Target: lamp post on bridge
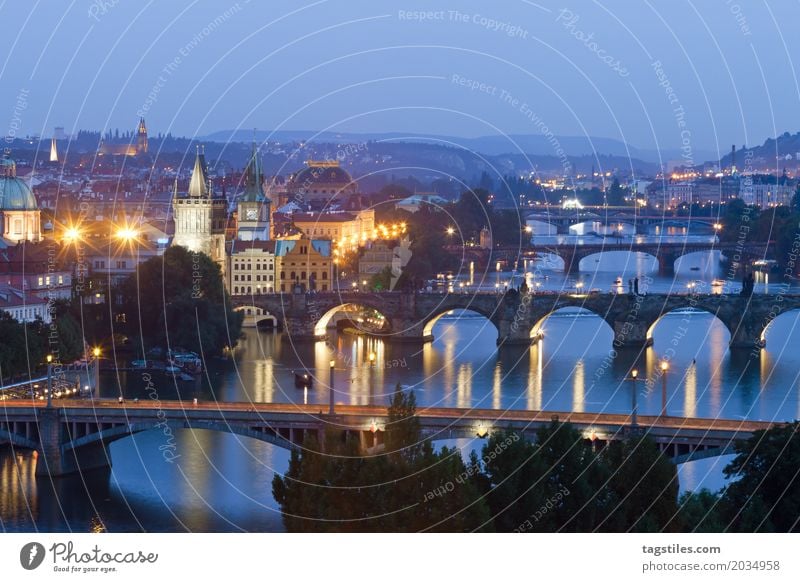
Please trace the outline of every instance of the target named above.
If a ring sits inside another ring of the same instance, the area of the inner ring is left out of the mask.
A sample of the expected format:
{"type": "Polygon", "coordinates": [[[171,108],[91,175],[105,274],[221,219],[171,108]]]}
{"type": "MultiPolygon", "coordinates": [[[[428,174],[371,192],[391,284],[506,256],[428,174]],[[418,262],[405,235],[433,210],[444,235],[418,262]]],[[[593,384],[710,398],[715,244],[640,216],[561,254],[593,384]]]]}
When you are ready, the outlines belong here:
{"type": "Polygon", "coordinates": [[[50,353],[46,356],[47,366],[47,408],[52,408],[52,363],[53,357],[50,353]]]}
{"type": "Polygon", "coordinates": [[[632,404],[631,427],[634,428],[638,427],[638,392],[637,388],[638,370],[634,368],[631,372],[632,390],[632,404]]]}
{"type": "Polygon", "coordinates": [[[334,416],[334,377],[335,361],[330,359],[329,365],[330,369],[329,382],[329,414],[334,416]]]}
{"type": "Polygon", "coordinates": [[[662,389],[661,398],[662,402],[661,411],[661,416],[662,418],[667,416],[667,373],[669,366],[667,360],[663,360],[660,365],[662,380],[662,389]]]}

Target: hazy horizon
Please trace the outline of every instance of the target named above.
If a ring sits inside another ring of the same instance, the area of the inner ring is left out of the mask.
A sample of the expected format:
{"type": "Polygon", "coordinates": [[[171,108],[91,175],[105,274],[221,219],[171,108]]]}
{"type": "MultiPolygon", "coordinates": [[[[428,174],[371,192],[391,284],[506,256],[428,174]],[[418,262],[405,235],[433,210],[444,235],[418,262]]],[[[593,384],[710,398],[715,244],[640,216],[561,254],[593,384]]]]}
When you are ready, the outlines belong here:
{"type": "Polygon", "coordinates": [[[0,3],[0,11],[9,32],[0,43],[7,55],[0,66],[0,93],[4,107],[5,133],[50,135],[56,125],[67,131],[134,129],[139,114],[145,115],[151,134],[166,133],[193,138],[229,130],[328,131],[351,133],[400,133],[468,138],[511,135],[548,135],[613,139],[643,150],[684,148],[688,161],[702,162],[702,152],[728,153],[731,145],[760,145],[768,138],[800,130],[794,114],[800,99],[800,88],[791,56],[800,43],[792,33],[793,9],[784,5],[742,6],[728,1],[713,5],[656,2],[629,6],[618,0],[604,4],[586,1],[552,8],[526,1],[491,7],[475,0],[461,1],[457,9],[443,1],[396,3],[322,0],[300,6],[284,1],[263,5],[244,0],[223,4],[201,0],[142,6],[117,0],[75,1],[61,12],[37,2],[32,6],[0,3]]]}

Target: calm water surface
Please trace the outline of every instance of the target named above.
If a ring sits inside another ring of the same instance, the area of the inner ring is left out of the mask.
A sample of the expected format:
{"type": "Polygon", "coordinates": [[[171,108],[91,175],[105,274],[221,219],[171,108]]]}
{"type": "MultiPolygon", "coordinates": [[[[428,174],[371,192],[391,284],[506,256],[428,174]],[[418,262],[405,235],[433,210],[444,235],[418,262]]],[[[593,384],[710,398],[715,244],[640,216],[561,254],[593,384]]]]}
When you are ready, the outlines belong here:
{"type": "MultiPolygon", "coordinates": [[[[442,318],[434,329],[435,342],[421,346],[399,345],[347,334],[333,335],[328,342],[294,343],[270,332],[249,330],[233,356],[210,362],[207,379],[197,384],[154,378],[160,399],[195,398],[234,401],[319,403],[322,410],[327,404],[328,362],[335,359],[336,402],[352,404],[384,404],[397,384],[414,390],[420,406],[538,409],[543,410],[629,413],[632,383],[624,379],[633,365],[639,368],[641,377],[652,377],[661,355],[688,320],[689,333],[683,334],[667,375],[668,411],[672,415],[768,420],[791,420],[800,417],[800,353],[794,347],[800,339],[798,311],[779,316],[767,330],[767,345],[759,357],[728,351],[729,332],[713,315],[702,312],[674,313],[661,318],[653,330],[654,346],[640,353],[634,350],[611,359],[612,331],[603,320],[586,312],[561,310],[544,321],[545,340],[530,348],[495,348],[496,330],[487,320],[469,312],[456,312],[442,318]],[[305,368],[319,377],[313,390],[297,390],[293,383],[293,370],[305,368]],[[376,353],[376,366],[368,366],[370,352],[376,353]]],[[[159,451],[160,433],[144,433],[112,443],[113,470],[51,481],[34,477],[35,454],[0,448],[0,522],[3,530],[90,531],[278,531],[283,528],[271,491],[272,476],[288,467],[288,452],[265,443],[233,435],[200,430],[176,431],[178,457],[174,463],[165,462],[159,451]]],[[[637,276],[654,292],[683,290],[691,280],[707,285],[726,274],[716,252],[694,253],[679,260],[675,277],[657,277],[653,258],[635,253],[616,252],[583,259],[580,278],[587,288],[613,289],[615,279],[637,276]]],[[[679,468],[682,490],[723,486],[722,469],[730,456],[685,464],[679,468]]],[[[548,289],[568,289],[578,278],[562,275],[556,259],[546,258],[521,267],[514,284],[526,277],[548,289]]],[[[148,397],[140,372],[105,376],[101,396],[115,398],[121,391],[127,398],[148,397]]],[[[639,382],[639,405],[641,414],[657,414],[661,407],[660,380],[652,391],[639,382]]],[[[775,291],[774,283],[761,276],[755,292],[775,291]]],[[[463,439],[456,443],[467,452],[481,444],[463,439]]],[[[483,276],[484,284],[493,286],[496,272],[483,276]]],[[[684,230],[669,236],[688,236],[684,230]]]]}

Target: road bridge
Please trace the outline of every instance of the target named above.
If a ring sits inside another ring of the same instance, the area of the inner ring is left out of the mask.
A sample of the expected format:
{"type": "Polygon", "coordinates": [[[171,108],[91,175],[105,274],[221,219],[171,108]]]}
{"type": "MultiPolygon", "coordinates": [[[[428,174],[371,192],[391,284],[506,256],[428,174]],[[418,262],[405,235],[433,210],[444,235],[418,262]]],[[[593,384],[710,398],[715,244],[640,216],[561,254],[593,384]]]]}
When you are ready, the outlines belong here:
{"type": "MultiPolygon", "coordinates": [[[[179,401],[140,402],[136,403],[101,400],[85,401],[64,401],[51,408],[37,401],[10,400],[3,403],[0,425],[0,442],[38,451],[36,474],[54,476],[111,466],[112,461],[108,446],[114,441],[145,431],[160,431],[165,436],[161,451],[170,451],[170,441],[178,429],[202,429],[231,433],[267,442],[286,449],[302,447],[306,438],[313,436],[322,444],[333,435],[357,439],[366,454],[380,454],[388,421],[387,407],[337,405],[332,416],[317,405],[205,402],[191,404],[179,401]]],[[[484,437],[496,430],[513,429],[534,440],[536,431],[556,420],[570,424],[583,433],[587,444],[598,446],[645,432],[653,438],[664,453],[678,463],[732,452],[734,443],[750,438],[756,431],[769,429],[777,424],[769,422],[671,417],[639,416],[635,426],[630,415],[618,414],[486,409],[424,408],[417,412],[423,437],[432,440],[484,437]]]]}

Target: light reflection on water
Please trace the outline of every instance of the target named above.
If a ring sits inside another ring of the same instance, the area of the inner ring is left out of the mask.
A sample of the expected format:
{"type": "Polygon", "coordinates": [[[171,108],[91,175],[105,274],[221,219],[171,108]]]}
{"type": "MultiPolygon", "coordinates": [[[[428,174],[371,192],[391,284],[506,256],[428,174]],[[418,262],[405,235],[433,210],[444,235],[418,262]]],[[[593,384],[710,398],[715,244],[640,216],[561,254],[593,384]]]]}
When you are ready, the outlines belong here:
{"type": "MultiPolygon", "coordinates": [[[[655,345],[640,354],[626,349],[611,359],[612,333],[606,322],[593,315],[560,311],[543,321],[544,341],[529,348],[495,348],[497,333],[491,322],[469,313],[456,313],[439,321],[434,330],[435,341],[419,347],[339,333],[326,342],[294,343],[272,333],[247,330],[233,360],[218,360],[209,365],[209,381],[199,385],[162,380],[156,384],[160,399],[195,397],[233,401],[318,403],[323,410],[327,405],[328,361],[336,361],[334,382],[337,402],[353,404],[385,404],[397,384],[415,391],[419,406],[434,406],[629,413],[632,384],[625,379],[634,365],[651,384],[638,383],[640,414],[657,414],[661,407],[661,381],[657,374],[660,359],[676,337],[680,337],[666,377],[669,413],[675,415],[788,421],[800,417],[798,390],[798,312],[780,315],[767,330],[767,345],[758,359],[728,351],[729,331],[712,315],[704,312],[676,313],[663,317],[652,330],[655,345]],[[315,386],[308,392],[294,388],[292,371],[307,368],[315,375],[315,386]],[[369,366],[369,353],[376,353],[375,366],[369,366]]],[[[152,531],[277,531],[282,527],[270,490],[274,470],[285,471],[289,454],[266,443],[215,432],[183,430],[175,433],[180,458],[173,464],[166,463],[158,450],[159,433],[145,433],[112,444],[114,467],[111,474],[96,473],[84,482],[74,477],[53,482],[35,478],[35,460],[29,452],[15,458],[6,446],[0,452],[0,518],[3,530],[152,531]]],[[[680,467],[681,488],[722,487],[721,468],[728,458],[698,461],[680,467]]],[[[137,373],[120,373],[123,390],[127,398],[148,396],[137,373]]],[[[592,286],[613,286],[615,271],[582,274],[594,278],[592,286]]],[[[104,396],[115,397],[120,389],[109,376],[103,388],[104,396]]],[[[551,271],[547,283],[557,286],[568,278],[551,271]]],[[[654,277],[654,285],[669,288],[671,280],[654,277]]],[[[479,447],[482,442],[459,443],[459,447],[479,447]]],[[[697,276],[682,270],[675,279],[697,276]]],[[[704,261],[692,255],[685,260],[704,261]]]]}

